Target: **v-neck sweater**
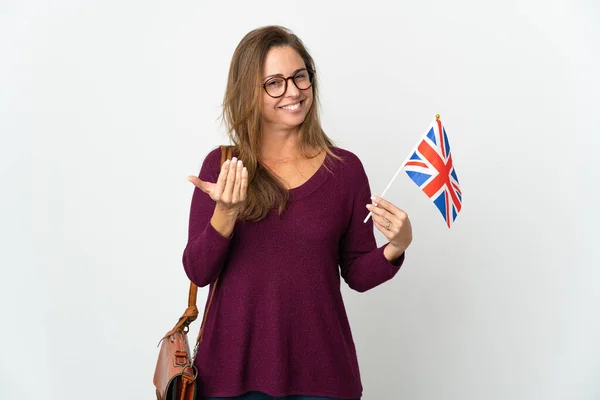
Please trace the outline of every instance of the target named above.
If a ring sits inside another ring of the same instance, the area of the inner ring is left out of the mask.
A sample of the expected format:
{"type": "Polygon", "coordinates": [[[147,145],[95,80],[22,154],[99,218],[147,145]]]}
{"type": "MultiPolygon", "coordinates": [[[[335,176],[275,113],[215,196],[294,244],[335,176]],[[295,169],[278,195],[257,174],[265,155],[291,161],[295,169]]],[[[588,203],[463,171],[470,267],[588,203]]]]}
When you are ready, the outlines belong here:
{"type": "MultiPolygon", "coordinates": [[[[341,278],[354,290],[364,292],[386,282],[396,275],[404,260],[404,254],[390,263],[383,253],[385,246],[377,247],[371,218],[363,224],[371,194],[367,176],[359,157],[348,151],[332,146],[331,151],[342,160],[327,155],[321,167],[303,185],[290,190],[290,200],[281,216],[276,208],[263,220],[256,222],[237,221],[231,238],[225,238],[209,223],[216,205],[210,196],[195,188],[191,202],[188,242],[183,254],[183,265],[188,278],[199,287],[210,285],[219,277],[212,304],[207,316],[205,332],[196,360],[199,388],[202,395],[210,397],[234,397],[250,391],[260,391],[273,396],[303,395],[355,400],[363,394],[356,349],[341,292],[341,278]]],[[[203,163],[199,176],[203,181],[216,182],[220,165],[220,148],[209,152],[203,163]]]]}

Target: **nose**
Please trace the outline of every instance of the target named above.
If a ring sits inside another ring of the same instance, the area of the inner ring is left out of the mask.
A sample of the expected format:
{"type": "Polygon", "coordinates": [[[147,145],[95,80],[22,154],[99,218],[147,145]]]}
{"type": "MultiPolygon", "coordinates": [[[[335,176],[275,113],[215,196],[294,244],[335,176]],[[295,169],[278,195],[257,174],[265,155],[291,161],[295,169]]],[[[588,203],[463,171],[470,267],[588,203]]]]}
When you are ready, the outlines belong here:
{"type": "Polygon", "coordinates": [[[286,79],[286,92],[283,94],[287,97],[296,97],[299,95],[300,91],[297,87],[293,80],[293,77],[290,77],[286,79]]]}

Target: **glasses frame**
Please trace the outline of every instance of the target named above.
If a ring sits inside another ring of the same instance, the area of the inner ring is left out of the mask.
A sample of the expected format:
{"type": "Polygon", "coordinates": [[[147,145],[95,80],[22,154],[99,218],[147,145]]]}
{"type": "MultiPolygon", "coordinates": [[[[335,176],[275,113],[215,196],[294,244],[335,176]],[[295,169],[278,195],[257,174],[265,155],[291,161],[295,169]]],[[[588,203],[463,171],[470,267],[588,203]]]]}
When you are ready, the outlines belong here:
{"type": "Polygon", "coordinates": [[[306,90],[311,88],[313,84],[314,74],[315,76],[315,71],[306,67],[295,72],[294,76],[284,77],[273,77],[269,78],[266,82],[262,84],[262,87],[269,96],[273,98],[279,98],[285,95],[287,91],[288,87],[288,80],[291,79],[294,85],[299,90],[306,90]],[[281,95],[277,96],[274,96],[269,93],[266,87],[267,83],[269,83],[273,79],[284,79],[284,89],[281,95]],[[294,79],[295,76],[303,71],[307,71],[309,75],[309,80],[310,84],[307,88],[303,89],[299,88],[294,79]]]}

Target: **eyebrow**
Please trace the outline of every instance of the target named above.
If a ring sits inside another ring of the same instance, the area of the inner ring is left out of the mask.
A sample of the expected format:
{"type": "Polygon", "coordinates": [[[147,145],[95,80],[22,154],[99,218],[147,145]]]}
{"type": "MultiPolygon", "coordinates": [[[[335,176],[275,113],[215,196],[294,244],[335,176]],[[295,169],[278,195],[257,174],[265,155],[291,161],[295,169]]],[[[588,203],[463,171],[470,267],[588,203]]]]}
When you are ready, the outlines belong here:
{"type": "MultiPolygon", "coordinates": [[[[275,74],[267,76],[263,78],[263,81],[265,81],[271,78],[278,77],[284,77],[284,75],[280,73],[279,74],[275,74]]],[[[298,72],[302,70],[306,70],[308,68],[306,67],[301,67],[303,68],[299,68],[294,71],[293,70],[292,76],[296,74],[298,72]]]]}

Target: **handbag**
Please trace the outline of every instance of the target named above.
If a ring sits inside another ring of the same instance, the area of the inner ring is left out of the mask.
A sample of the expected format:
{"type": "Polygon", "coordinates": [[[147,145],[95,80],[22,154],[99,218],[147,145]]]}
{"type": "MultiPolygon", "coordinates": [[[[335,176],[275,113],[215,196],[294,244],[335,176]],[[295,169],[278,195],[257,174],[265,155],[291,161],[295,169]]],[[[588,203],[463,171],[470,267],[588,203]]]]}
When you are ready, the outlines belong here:
{"type": "MultiPolygon", "coordinates": [[[[153,380],[158,400],[194,400],[196,396],[198,371],[194,364],[197,352],[203,336],[206,320],[218,282],[218,276],[213,284],[209,299],[206,305],[200,330],[192,354],[190,354],[190,349],[187,337],[190,323],[196,320],[199,313],[196,304],[198,287],[190,282],[188,298],[188,306],[174,327],[166,333],[159,343],[160,349],[153,380]]],[[[221,146],[221,165],[228,159],[232,158],[232,146],[221,146]]]]}

